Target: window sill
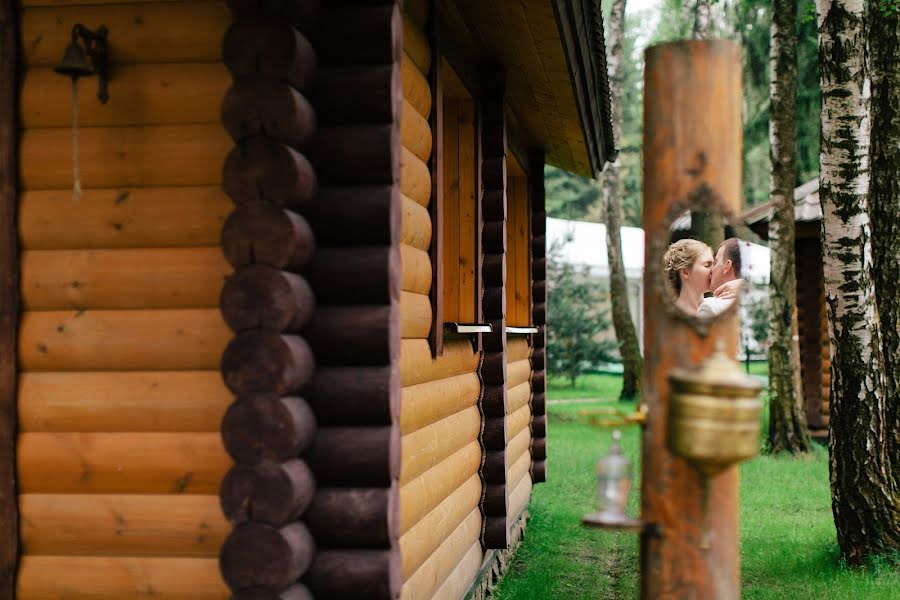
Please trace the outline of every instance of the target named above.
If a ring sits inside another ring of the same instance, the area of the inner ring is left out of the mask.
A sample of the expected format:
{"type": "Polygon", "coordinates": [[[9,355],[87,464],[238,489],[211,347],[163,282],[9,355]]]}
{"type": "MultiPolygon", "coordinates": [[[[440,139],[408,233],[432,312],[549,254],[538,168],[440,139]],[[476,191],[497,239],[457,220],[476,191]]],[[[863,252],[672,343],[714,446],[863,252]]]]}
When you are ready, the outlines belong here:
{"type": "Polygon", "coordinates": [[[508,326],[504,329],[508,335],[528,335],[538,333],[539,329],[537,326],[528,326],[522,327],[512,326],[508,326]]]}
{"type": "Polygon", "coordinates": [[[467,334],[490,333],[493,331],[492,325],[483,323],[470,323],[444,322],[444,329],[457,334],[467,334]]]}

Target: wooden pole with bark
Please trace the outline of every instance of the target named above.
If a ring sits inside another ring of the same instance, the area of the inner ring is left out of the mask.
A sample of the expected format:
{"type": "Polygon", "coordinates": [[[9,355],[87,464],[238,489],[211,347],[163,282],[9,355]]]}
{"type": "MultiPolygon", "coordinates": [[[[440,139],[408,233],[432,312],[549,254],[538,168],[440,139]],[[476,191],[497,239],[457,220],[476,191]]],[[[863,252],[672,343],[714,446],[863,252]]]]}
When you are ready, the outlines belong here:
{"type": "Polygon", "coordinates": [[[793,191],[795,184],[795,127],[797,75],[796,0],[774,0],[772,11],[770,62],[771,67],[769,136],[770,140],[771,182],[770,195],[773,211],[768,233],[771,262],[769,289],[769,344],[768,355],[770,391],[768,444],[770,452],[806,452],[812,449],[803,406],[798,336],[793,191]]]}
{"type": "MultiPolygon", "coordinates": [[[[602,184],[607,243],[607,254],[610,271],[610,294],[613,323],[624,367],[624,379],[620,399],[634,399],[639,395],[640,389],[642,360],[638,341],[628,303],[628,293],[621,246],[621,202],[622,188],[620,175],[621,163],[618,159],[607,163],[602,175],[602,184]]],[[[607,62],[614,138],[621,141],[623,88],[624,82],[624,36],[626,0],[613,0],[609,24],[607,62]]]]}
{"type": "Polygon", "coordinates": [[[693,194],[711,189],[733,213],[739,210],[741,179],[741,59],[739,46],[731,41],[680,41],[651,47],[646,54],[643,145],[644,153],[643,221],[648,242],[645,284],[646,327],[644,333],[645,368],[644,401],[648,407],[648,420],[643,434],[641,487],[642,521],[659,526],[655,536],[653,527],[644,530],[641,541],[641,598],[712,598],[730,600],[739,598],[739,563],[737,519],[738,473],[733,466],[708,481],[691,465],[667,449],[667,419],[671,392],[666,374],[673,368],[695,366],[712,352],[717,341],[722,340],[729,355],[736,355],[738,330],[734,315],[711,323],[708,336],[702,336],[667,308],[668,299],[662,261],[668,245],[670,211],[693,194]],[[708,531],[708,548],[704,542],[704,531],[708,531]]]}
{"type": "Polygon", "coordinates": [[[891,433],[888,444],[895,481],[900,485],[900,296],[895,289],[900,278],[900,180],[896,177],[900,167],[900,61],[897,57],[897,49],[900,45],[900,11],[886,12],[884,0],[869,0],[869,12],[872,20],[868,34],[871,86],[871,112],[872,126],[871,149],[870,213],[872,224],[873,273],[879,313],[882,325],[882,350],[884,355],[885,391],[887,402],[887,430],[891,433]]]}
{"type": "Polygon", "coordinates": [[[829,437],[832,508],[842,555],[849,564],[860,564],[869,556],[900,548],[900,490],[890,471],[884,364],[874,282],[871,266],[872,249],[868,199],[870,126],[866,61],[866,14],[863,0],[816,0],[819,35],[819,67],[822,96],[821,119],[820,194],[823,216],[822,222],[824,277],[831,356],[830,423],[829,437]]]}

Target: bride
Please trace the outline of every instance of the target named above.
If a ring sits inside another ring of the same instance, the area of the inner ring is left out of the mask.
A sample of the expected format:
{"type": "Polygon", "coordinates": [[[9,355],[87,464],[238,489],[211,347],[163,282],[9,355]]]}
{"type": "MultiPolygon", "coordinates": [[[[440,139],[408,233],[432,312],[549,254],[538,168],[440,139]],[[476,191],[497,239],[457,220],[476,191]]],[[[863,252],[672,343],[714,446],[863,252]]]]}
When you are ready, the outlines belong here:
{"type": "Polygon", "coordinates": [[[705,243],[692,239],[682,239],[670,245],[664,257],[664,265],[667,278],[676,298],[676,304],[681,310],[690,315],[696,315],[705,293],[709,290],[712,269],[715,262],[711,248],[705,243]]]}

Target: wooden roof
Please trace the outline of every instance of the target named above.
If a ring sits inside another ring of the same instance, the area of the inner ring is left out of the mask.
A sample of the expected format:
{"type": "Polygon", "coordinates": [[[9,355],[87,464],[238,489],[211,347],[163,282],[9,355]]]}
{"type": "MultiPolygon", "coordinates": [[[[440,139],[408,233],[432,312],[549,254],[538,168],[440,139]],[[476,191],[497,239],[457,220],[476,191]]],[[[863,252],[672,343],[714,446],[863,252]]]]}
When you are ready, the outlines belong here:
{"type": "MultiPolygon", "coordinates": [[[[794,214],[798,237],[800,237],[800,228],[802,227],[817,235],[820,222],[822,218],[822,212],[819,195],[819,179],[816,177],[795,188],[793,193],[794,207],[794,214]],[[809,228],[804,224],[810,224],[809,228]]],[[[749,208],[742,215],[747,225],[764,239],[768,239],[768,225],[773,213],[773,206],[771,201],[749,208]]]]}
{"type": "Polygon", "coordinates": [[[457,45],[456,51],[477,64],[494,63],[505,71],[511,113],[509,127],[515,142],[526,147],[543,147],[546,162],[586,176],[595,177],[615,152],[611,124],[602,17],[598,0],[443,0],[439,4],[439,11],[450,31],[439,37],[444,47],[453,40],[457,45]]]}

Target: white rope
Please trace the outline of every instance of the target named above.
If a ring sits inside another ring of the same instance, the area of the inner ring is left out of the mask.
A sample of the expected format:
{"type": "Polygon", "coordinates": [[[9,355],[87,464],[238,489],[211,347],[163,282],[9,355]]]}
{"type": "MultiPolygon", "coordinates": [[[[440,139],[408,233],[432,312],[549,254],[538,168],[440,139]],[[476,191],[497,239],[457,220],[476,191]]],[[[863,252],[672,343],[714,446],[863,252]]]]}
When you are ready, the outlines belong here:
{"type": "Polygon", "coordinates": [[[73,158],[73,200],[77,201],[80,197],[81,193],[81,185],[79,171],[78,129],[78,99],[77,78],[73,77],[72,82],[73,125],[72,130],[73,158]]]}

